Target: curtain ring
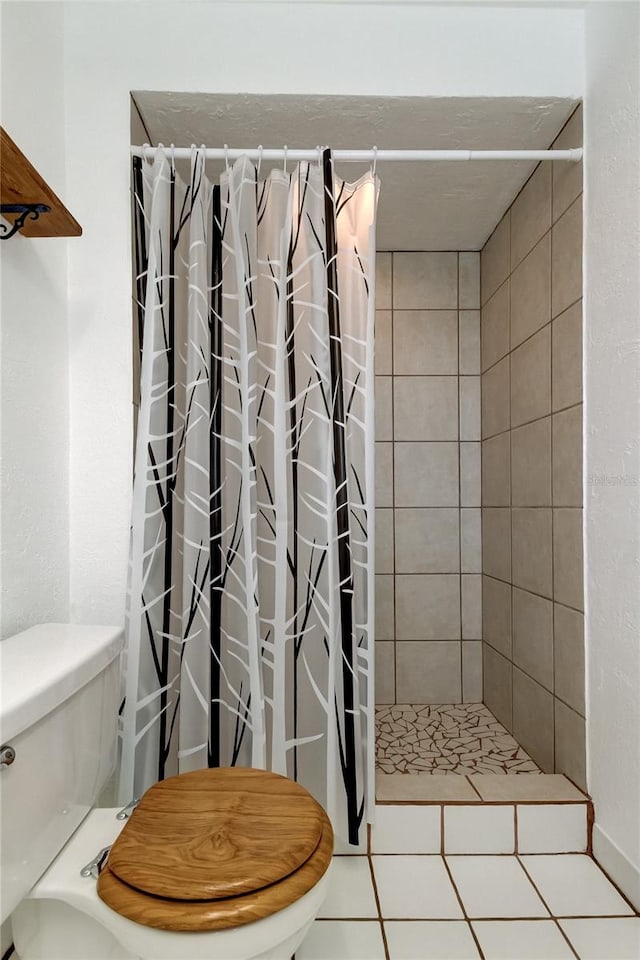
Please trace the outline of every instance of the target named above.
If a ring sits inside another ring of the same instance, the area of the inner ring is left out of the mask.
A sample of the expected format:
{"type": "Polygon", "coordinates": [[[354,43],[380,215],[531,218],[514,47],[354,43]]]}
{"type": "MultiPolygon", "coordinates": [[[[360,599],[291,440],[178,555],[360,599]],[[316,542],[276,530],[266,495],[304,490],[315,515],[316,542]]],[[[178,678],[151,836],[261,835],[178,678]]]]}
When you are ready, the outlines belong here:
{"type": "Polygon", "coordinates": [[[229,150],[228,146],[225,142],[224,147],[224,156],[226,171],[228,175],[229,173],[229,155],[228,157],[229,150]]]}
{"type": "Polygon", "coordinates": [[[172,142],[170,146],[171,154],[171,164],[173,173],[175,174],[175,146],[172,142]]]}
{"type": "Polygon", "coordinates": [[[147,149],[151,149],[151,145],[147,142],[145,142],[142,146],[142,159],[145,160],[149,161],[150,159],[146,154],[147,149]]]}
{"type": "Polygon", "coordinates": [[[258,158],[257,173],[258,180],[260,176],[261,166],[263,158],[263,148],[262,144],[259,144],[258,149],[259,154],[258,158]]]}
{"type": "Polygon", "coordinates": [[[287,145],[284,145],[284,167],[283,169],[284,171],[285,176],[287,172],[287,152],[288,150],[287,145]]]}
{"type": "Polygon", "coordinates": [[[318,144],[316,148],[317,152],[317,159],[319,168],[322,164],[322,147],[318,144]]]}
{"type": "Polygon", "coordinates": [[[375,179],[376,174],[377,160],[378,149],[376,145],[374,145],[373,148],[372,175],[375,179]]]}

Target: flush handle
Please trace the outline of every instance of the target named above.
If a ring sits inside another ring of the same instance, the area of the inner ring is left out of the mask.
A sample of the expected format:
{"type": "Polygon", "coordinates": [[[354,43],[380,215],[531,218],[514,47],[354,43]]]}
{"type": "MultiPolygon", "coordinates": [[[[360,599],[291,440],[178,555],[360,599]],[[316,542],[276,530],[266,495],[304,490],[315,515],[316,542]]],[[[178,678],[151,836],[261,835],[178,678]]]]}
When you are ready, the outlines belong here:
{"type": "Polygon", "coordinates": [[[16,757],[16,753],[14,748],[8,744],[0,746],[0,766],[7,765],[11,765],[14,761],[16,757]]]}

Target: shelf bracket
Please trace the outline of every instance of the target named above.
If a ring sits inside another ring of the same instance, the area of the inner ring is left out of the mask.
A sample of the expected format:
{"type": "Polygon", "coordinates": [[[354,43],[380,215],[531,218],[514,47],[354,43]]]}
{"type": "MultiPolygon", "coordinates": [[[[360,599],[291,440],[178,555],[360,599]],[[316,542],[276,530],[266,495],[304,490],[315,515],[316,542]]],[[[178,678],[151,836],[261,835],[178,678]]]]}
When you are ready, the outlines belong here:
{"type": "Polygon", "coordinates": [[[38,220],[41,214],[50,212],[51,208],[44,204],[39,203],[31,204],[0,204],[0,215],[11,214],[18,214],[17,218],[10,226],[0,223],[0,240],[4,240],[9,239],[18,233],[24,225],[27,219],[38,220]]]}

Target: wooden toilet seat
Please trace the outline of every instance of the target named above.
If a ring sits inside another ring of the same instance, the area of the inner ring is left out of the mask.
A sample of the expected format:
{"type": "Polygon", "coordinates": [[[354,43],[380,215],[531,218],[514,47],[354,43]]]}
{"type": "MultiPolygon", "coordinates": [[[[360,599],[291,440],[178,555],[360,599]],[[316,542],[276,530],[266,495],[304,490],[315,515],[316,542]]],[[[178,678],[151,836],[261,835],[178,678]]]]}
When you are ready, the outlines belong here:
{"type": "Polygon", "coordinates": [[[177,931],[210,931],[230,928],[270,916],[299,899],[315,885],[328,868],[333,850],[333,831],[326,813],[304,788],[289,779],[269,772],[247,768],[215,768],[195,771],[161,781],[147,791],[113,845],[107,863],[98,880],[97,893],[108,906],[129,919],[148,926],[177,931]]]}

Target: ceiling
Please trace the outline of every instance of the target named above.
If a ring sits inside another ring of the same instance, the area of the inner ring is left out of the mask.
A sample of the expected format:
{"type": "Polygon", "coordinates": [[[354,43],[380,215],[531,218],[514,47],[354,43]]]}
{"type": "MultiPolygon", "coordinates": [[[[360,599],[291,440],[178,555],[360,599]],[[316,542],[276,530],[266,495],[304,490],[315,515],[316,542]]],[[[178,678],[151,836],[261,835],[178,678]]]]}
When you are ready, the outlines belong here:
{"type": "MultiPolygon", "coordinates": [[[[547,149],[577,104],[573,100],[556,98],[466,98],[236,95],[136,91],[132,94],[150,142],[186,146],[204,143],[208,146],[265,147],[314,148],[318,143],[338,149],[361,149],[377,145],[379,149],[547,149]]],[[[526,161],[441,161],[418,163],[384,162],[377,166],[381,184],[377,229],[377,248],[383,250],[479,250],[536,165],[526,161]]],[[[362,164],[339,164],[338,173],[346,179],[356,180],[363,172],[362,164]]],[[[207,172],[214,177],[222,168],[223,164],[211,163],[207,172]]],[[[138,132],[141,126],[134,113],[133,132],[138,132]]]]}

